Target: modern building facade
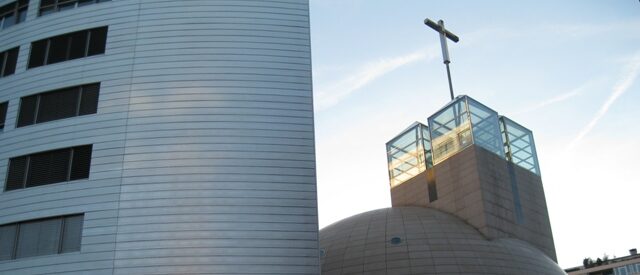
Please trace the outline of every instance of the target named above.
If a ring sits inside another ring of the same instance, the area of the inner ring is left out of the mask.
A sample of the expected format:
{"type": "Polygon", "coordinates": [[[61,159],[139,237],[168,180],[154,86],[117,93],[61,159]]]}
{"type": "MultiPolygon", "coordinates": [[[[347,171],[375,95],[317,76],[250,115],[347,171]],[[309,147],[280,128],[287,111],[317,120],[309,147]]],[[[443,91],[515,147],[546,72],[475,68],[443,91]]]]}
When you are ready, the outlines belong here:
{"type": "Polygon", "coordinates": [[[252,1],[193,0],[185,1],[151,0],[0,0],[0,181],[3,185],[0,201],[0,274],[178,274],[229,273],[319,274],[318,237],[308,0],[252,1]]]}
{"type": "Polygon", "coordinates": [[[342,220],[321,230],[320,245],[323,250],[322,274],[565,274],[556,262],[556,255],[532,132],[468,96],[459,96],[428,118],[428,125],[417,122],[387,143],[387,149],[392,207],[368,212],[342,220]]]}

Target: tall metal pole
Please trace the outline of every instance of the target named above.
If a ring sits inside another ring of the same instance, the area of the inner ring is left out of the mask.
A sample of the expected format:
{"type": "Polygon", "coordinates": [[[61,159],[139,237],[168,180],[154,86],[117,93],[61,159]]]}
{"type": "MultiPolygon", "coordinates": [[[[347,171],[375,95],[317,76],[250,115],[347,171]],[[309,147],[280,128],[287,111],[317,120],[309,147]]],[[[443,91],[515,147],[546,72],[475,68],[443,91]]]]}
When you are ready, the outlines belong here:
{"type": "Polygon", "coordinates": [[[454,95],[453,90],[451,77],[449,65],[448,63],[445,63],[446,67],[447,74],[449,86],[450,92],[451,101],[452,100],[454,99],[454,95]]]}

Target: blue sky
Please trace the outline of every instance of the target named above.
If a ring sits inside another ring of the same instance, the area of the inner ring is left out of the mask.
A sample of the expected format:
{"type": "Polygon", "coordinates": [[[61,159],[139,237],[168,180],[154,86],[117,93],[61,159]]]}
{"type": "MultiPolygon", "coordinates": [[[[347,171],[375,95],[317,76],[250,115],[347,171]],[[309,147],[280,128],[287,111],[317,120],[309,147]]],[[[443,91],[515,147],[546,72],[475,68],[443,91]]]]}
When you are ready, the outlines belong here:
{"type": "Polygon", "coordinates": [[[449,101],[448,86],[437,34],[422,23],[424,18],[443,19],[447,27],[460,37],[460,43],[449,43],[453,83],[456,94],[467,94],[534,131],[559,262],[564,268],[580,265],[584,257],[625,256],[630,248],[640,247],[639,221],[640,183],[638,175],[640,148],[640,81],[640,2],[636,0],[599,1],[469,1],[311,0],[311,18],[320,226],[324,227],[343,218],[366,211],[390,206],[388,178],[384,143],[415,121],[426,122],[426,118],[449,101]]]}

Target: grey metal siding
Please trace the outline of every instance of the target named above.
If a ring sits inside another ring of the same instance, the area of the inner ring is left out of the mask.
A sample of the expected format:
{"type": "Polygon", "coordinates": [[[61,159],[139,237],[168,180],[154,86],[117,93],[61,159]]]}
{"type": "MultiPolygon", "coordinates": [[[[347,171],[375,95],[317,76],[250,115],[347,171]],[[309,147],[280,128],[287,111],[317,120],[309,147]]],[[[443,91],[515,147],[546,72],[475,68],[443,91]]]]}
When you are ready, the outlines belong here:
{"type": "Polygon", "coordinates": [[[161,274],[232,273],[319,274],[318,238],[308,1],[116,0],[37,17],[38,0],[31,0],[26,22],[0,32],[0,50],[21,45],[16,75],[0,79],[0,102],[9,101],[6,127],[0,134],[0,179],[4,185],[9,158],[40,151],[83,144],[94,144],[90,179],[0,193],[0,224],[36,218],[85,212],[81,252],[20,259],[0,262],[0,274],[161,274]],[[21,97],[57,88],[101,81],[98,113],[18,128],[15,124],[21,97]],[[109,25],[106,54],[26,70],[31,42],[63,33],[109,25]]]}

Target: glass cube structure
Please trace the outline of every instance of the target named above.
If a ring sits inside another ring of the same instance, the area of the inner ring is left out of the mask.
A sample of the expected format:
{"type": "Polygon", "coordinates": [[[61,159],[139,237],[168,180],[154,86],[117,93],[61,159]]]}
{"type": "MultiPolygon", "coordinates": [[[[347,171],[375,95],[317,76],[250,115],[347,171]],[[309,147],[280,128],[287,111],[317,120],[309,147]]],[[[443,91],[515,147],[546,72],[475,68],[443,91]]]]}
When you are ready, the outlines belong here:
{"type": "Polygon", "coordinates": [[[540,170],[533,135],[531,131],[508,118],[504,116],[500,116],[500,124],[503,142],[507,160],[513,163],[538,175],[540,175],[540,170]]]}
{"type": "Polygon", "coordinates": [[[505,154],[500,129],[499,118],[496,112],[471,98],[467,96],[458,96],[458,97],[428,119],[431,136],[431,144],[433,155],[433,165],[438,164],[451,156],[473,144],[480,146],[501,157],[505,157],[505,154]]]}
{"type": "Polygon", "coordinates": [[[390,182],[392,187],[412,178],[427,169],[432,167],[429,137],[429,131],[426,125],[416,122],[407,129],[386,144],[387,149],[388,165],[390,182]]]}
{"type": "Polygon", "coordinates": [[[386,144],[390,182],[392,187],[402,183],[452,156],[473,144],[481,147],[515,164],[540,176],[540,171],[533,136],[531,131],[508,118],[500,115],[496,112],[468,96],[459,96],[433,115],[428,118],[428,126],[418,122],[412,125],[386,144]]]}

